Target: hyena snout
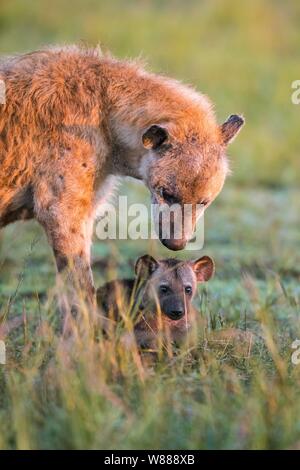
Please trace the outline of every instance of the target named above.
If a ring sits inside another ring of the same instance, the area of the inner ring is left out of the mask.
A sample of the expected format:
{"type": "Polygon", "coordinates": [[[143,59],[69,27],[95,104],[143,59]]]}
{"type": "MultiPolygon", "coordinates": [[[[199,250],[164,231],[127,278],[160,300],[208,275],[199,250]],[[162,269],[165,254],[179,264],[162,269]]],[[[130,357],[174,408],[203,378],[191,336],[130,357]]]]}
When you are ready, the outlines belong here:
{"type": "Polygon", "coordinates": [[[178,307],[174,307],[176,308],[172,310],[166,315],[171,319],[174,320],[178,320],[182,318],[184,316],[185,312],[183,307],[179,306],[178,307]]]}
{"type": "Polygon", "coordinates": [[[163,302],[162,309],[163,314],[173,320],[178,320],[185,316],[186,311],[184,299],[178,296],[169,296],[171,297],[167,299],[163,302]]]}
{"type": "Polygon", "coordinates": [[[187,214],[185,209],[180,205],[178,204],[173,206],[169,206],[165,209],[162,210],[159,218],[159,238],[163,245],[172,251],[176,251],[184,249],[189,240],[193,237],[194,231],[196,227],[196,217],[189,213],[187,214]]]}
{"type": "Polygon", "coordinates": [[[161,239],[162,244],[169,249],[173,251],[178,251],[184,249],[187,243],[187,240],[185,239],[161,239]]]}
{"type": "Polygon", "coordinates": [[[192,238],[195,226],[192,223],[192,221],[188,221],[188,223],[179,223],[176,221],[170,223],[169,227],[160,226],[160,240],[164,246],[173,251],[178,251],[184,249],[189,240],[192,238]],[[166,234],[166,227],[167,229],[167,237],[166,234]]]}

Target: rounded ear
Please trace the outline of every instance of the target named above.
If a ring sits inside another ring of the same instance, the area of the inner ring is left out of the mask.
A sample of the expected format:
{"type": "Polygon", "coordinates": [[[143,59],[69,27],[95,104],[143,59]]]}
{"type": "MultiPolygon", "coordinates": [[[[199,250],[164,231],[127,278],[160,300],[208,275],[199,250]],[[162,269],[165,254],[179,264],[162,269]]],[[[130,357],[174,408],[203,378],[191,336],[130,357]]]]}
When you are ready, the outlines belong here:
{"type": "Polygon", "coordinates": [[[148,278],[157,268],[159,264],[152,256],[146,254],[138,258],[135,264],[135,274],[140,277],[143,278],[148,278]]]}
{"type": "Polygon", "coordinates": [[[207,282],[214,275],[215,269],[215,265],[213,259],[208,256],[204,256],[192,262],[192,267],[195,274],[197,278],[197,282],[207,282]]]}
{"type": "Polygon", "coordinates": [[[221,131],[223,143],[226,145],[233,141],[236,136],[245,122],[244,118],[242,116],[236,115],[231,115],[221,126],[221,131]]]}
{"type": "Polygon", "coordinates": [[[168,134],[166,129],[158,125],[153,125],[143,134],[142,139],[143,144],[146,149],[155,149],[159,147],[168,137],[168,134]]]}

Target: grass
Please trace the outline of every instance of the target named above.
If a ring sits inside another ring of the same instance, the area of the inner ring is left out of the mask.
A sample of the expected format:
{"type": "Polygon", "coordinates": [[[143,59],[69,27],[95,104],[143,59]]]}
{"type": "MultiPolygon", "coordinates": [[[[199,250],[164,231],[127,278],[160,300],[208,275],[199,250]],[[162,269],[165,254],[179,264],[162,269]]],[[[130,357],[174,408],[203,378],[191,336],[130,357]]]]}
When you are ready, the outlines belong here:
{"type": "MultiPolygon", "coordinates": [[[[126,351],[117,336],[96,343],[88,336],[79,337],[71,345],[63,343],[56,331],[56,307],[51,295],[54,278],[54,266],[49,248],[39,227],[34,223],[11,226],[3,234],[1,255],[2,260],[0,301],[6,311],[8,297],[14,294],[10,307],[10,318],[23,314],[27,322],[7,338],[8,364],[0,369],[1,408],[0,413],[1,438],[0,446],[4,448],[160,448],[277,448],[298,447],[300,442],[299,401],[300,367],[291,363],[291,344],[300,334],[299,307],[300,303],[299,270],[296,247],[300,245],[296,216],[299,212],[299,191],[249,190],[228,187],[207,216],[205,252],[213,255],[217,265],[216,278],[200,289],[196,302],[209,326],[209,332],[235,327],[254,332],[255,340],[251,352],[246,354],[230,344],[219,346],[203,341],[203,331],[199,329],[193,342],[173,351],[172,355],[163,353],[156,364],[142,365],[134,347],[126,351]]],[[[109,277],[132,274],[132,261],[148,249],[145,243],[120,242],[108,245],[96,241],[94,249],[95,257],[94,273],[98,284],[109,277]]],[[[165,257],[165,250],[155,245],[153,254],[165,257]]]]}
{"type": "MultiPolygon", "coordinates": [[[[6,228],[0,235],[0,313],[12,318],[23,318],[23,323],[6,338],[7,364],[0,367],[0,448],[9,449],[85,448],[122,449],[145,448],[211,449],[220,448],[249,449],[300,448],[300,367],[291,363],[292,342],[300,337],[299,176],[299,108],[290,102],[291,82],[298,78],[300,32],[298,27],[300,12],[298,2],[253,1],[250,8],[236,0],[212,2],[144,1],[111,2],[74,0],[70,9],[70,2],[53,0],[50,12],[45,1],[14,0],[0,5],[0,53],[34,49],[45,43],[68,42],[82,39],[94,43],[101,42],[119,56],[146,55],[154,70],[168,73],[192,83],[213,98],[220,121],[232,112],[244,112],[248,123],[230,150],[233,172],[225,188],[205,217],[205,244],[203,252],[215,258],[217,270],[214,280],[200,287],[196,302],[208,324],[206,339],[227,328],[239,328],[254,333],[253,348],[245,353],[241,347],[204,340],[200,325],[186,345],[161,353],[157,362],[152,364],[142,362],[134,346],[126,350],[118,336],[96,341],[86,332],[71,342],[63,342],[57,330],[57,308],[53,294],[55,275],[53,258],[41,229],[34,223],[15,224],[6,228]]],[[[118,276],[131,276],[135,258],[146,252],[163,257],[171,255],[163,246],[142,241],[100,242],[95,240],[93,252],[96,285],[118,276]]],[[[133,182],[123,184],[122,191],[138,202],[147,200],[147,191],[133,182]]],[[[179,252],[179,258],[197,257],[199,253],[179,252]]]]}

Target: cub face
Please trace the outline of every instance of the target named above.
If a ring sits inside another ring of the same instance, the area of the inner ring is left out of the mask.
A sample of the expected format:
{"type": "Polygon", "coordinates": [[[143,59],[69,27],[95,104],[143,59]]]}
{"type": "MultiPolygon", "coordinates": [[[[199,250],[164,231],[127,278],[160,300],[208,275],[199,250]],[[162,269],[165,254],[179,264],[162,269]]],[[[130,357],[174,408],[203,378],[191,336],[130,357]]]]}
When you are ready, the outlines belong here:
{"type": "Polygon", "coordinates": [[[182,261],[174,259],[169,259],[157,261],[152,257],[148,255],[144,255],[137,260],[135,269],[137,276],[147,280],[145,290],[142,301],[142,307],[147,310],[152,311],[160,311],[168,320],[175,321],[181,320],[188,317],[192,308],[192,301],[194,297],[198,283],[207,281],[214,275],[214,262],[210,257],[205,256],[193,261],[182,261]]]}

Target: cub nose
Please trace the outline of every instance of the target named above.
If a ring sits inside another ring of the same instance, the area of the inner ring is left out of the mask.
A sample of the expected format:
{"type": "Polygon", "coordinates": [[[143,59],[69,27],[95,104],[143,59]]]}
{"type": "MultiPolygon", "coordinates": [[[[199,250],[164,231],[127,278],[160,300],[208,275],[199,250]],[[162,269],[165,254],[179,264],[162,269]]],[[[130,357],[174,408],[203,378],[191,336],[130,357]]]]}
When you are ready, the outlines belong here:
{"type": "Polygon", "coordinates": [[[181,309],[172,310],[169,315],[171,319],[177,320],[183,317],[184,313],[184,310],[180,308],[181,309]]]}

